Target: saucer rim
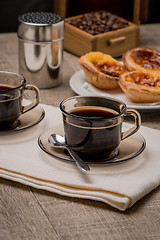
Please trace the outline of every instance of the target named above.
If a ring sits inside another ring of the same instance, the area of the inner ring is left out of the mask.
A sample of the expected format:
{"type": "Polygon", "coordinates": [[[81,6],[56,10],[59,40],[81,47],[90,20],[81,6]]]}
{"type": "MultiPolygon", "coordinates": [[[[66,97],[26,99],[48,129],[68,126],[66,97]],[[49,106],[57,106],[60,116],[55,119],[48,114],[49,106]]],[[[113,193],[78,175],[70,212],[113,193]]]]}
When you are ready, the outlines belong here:
{"type": "MultiPolygon", "coordinates": [[[[135,152],[121,158],[122,159],[117,159],[118,156],[116,156],[112,158],[109,160],[99,162],[93,161],[95,162],[87,161],[85,162],[89,165],[97,165],[95,166],[102,165],[112,165],[121,164],[130,160],[137,157],[138,156],[145,150],[146,146],[146,141],[142,134],[138,132],[136,132],[141,138],[142,139],[142,143],[139,149],[135,152]]],[[[56,155],[54,155],[49,151],[47,149],[42,143],[41,139],[42,137],[46,132],[43,132],[38,138],[38,144],[41,149],[47,154],[52,157],[63,162],[75,163],[73,162],[75,162],[72,158],[70,159],[60,157],[56,155]]],[[[47,132],[51,131],[54,127],[53,127],[49,129],[48,128],[47,132]]],[[[125,140],[126,142],[131,136],[127,138],[125,140]]],[[[120,148],[120,144],[118,147],[118,151],[120,148]]],[[[57,125],[58,126],[61,124],[57,125]]]]}
{"type": "Polygon", "coordinates": [[[18,124],[15,128],[11,129],[0,130],[0,132],[4,133],[5,132],[20,131],[25,130],[34,126],[38,124],[44,119],[45,115],[45,111],[43,107],[42,107],[39,103],[36,107],[27,112],[23,114],[17,119],[18,123],[18,124]],[[41,112],[40,118],[39,116],[36,121],[32,122],[30,122],[29,126],[28,124],[22,127],[21,126],[21,121],[22,121],[21,119],[25,117],[25,115],[34,111],[36,111],[34,110],[41,112]]]}

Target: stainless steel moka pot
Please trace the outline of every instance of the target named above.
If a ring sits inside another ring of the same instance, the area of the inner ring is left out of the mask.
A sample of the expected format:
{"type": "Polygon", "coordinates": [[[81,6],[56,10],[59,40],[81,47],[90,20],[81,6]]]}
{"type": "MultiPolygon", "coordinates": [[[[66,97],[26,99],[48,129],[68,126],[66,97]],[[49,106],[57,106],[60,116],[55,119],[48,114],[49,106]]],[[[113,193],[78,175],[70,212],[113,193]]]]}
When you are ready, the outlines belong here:
{"type": "Polygon", "coordinates": [[[18,34],[19,57],[19,72],[27,81],[27,82],[35,85],[40,88],[50,88],[58,86],[62,80],[62,66],[63,50],[64,28],[64,19],[58,15],[53,13],[41,12],[32,12],[30,13],[26,13],[18,17],[19,23],[18,31],[17,36],[18,34]]]}

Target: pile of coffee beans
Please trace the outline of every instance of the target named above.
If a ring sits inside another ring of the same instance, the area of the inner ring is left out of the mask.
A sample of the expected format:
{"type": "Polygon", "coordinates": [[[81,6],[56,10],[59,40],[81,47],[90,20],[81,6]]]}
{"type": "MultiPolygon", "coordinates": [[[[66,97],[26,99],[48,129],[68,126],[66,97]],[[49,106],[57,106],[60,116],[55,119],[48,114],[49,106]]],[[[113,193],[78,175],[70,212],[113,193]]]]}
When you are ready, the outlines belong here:
{"type": "Polygon", "coordinates": [[[109,12],[92,12],[87,15],[82,15],[84,16],[80,17],[66,21],[68,23],[80,29],[89,33],[89,34],[96,35],[98,34],[107,32],[112,31],[126,27],[129,25],[127,21],[125,20],[120,19],[119,17],[109,12]]]}

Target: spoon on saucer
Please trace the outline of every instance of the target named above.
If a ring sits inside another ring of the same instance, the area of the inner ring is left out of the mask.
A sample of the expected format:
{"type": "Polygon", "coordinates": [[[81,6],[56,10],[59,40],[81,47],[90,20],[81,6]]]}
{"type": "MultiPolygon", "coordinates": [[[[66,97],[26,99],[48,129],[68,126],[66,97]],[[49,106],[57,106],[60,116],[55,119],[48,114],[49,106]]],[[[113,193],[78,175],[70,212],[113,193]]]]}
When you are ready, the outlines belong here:
{"type": "Polygon", "coordinates": [[[67,149],[67,150],[75,161],[77,165],[81,170],[86,171],[90,170],[89,166],[71,149],[66,143],[65,140],[65,138],[57,134],[53,134],[49,136],[48,142],[53,146],[59,148],[63,148],[67,149]]]}

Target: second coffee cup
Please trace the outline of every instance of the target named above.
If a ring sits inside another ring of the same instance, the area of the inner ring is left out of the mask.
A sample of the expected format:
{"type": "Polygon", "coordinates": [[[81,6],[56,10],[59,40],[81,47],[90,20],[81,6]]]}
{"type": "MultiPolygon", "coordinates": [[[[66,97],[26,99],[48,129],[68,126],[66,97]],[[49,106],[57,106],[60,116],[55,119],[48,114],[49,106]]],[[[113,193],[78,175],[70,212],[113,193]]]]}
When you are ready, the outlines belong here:
{"type": "Polygon", "coordinates": [[[63,116],[64,130],[66,141],[67,144],[83,158],[89,160],[99,159],[103,159],[111,154],[119,145],[122,140],[130,136],[135,133],[139,129],[141,121],[141,117],[137,111],[133,109],[127,109],[126,103],[110,98],[101,97],[95,96],[75,96],[62,101],[60,104],[60,108],[63,116]],[[124,132],[122,130],[122,124],[124,121],[124,117],[130,115],[134,117],[134,126],[130,129],[124,132]]]}
{"type": "Polygon", "coordinates": [[[0,130],[7,130],[15,128],[17,124],[17,121],[21,114],[23,114],[37,106],[39,103],[39,98],[40,96],[38,88],[32,85],[26,85],[26,80],[20,75],[15,73],[3,71],[0,71],[0,130]],[[23,100],[24,92],[27,90],[34,91],[35,95],[35,98],[33,102],[26,106],[23,105],[23,100]]]}

